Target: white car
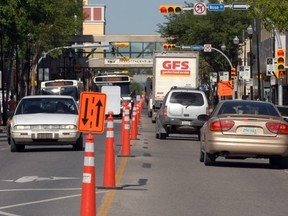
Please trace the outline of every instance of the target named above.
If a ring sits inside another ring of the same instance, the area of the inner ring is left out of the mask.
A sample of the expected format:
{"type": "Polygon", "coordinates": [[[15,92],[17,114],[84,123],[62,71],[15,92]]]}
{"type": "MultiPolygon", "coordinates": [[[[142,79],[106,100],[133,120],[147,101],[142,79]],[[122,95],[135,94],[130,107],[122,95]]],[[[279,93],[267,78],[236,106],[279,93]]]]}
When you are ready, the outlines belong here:
{"type": "Polygon", "coordinates": [[[78,107],[73,97],[69,96],[53,95],[36,95],[34,96],[26,96],[21,99],[16,109],[9,126],[10,133],[8,138],[10,142],[11,152],[23,151],[25,149],[25,145],[72,145],[74,150],[83,150],[83,138],[81,133],[77,130],[78,122],[78,107]]]}

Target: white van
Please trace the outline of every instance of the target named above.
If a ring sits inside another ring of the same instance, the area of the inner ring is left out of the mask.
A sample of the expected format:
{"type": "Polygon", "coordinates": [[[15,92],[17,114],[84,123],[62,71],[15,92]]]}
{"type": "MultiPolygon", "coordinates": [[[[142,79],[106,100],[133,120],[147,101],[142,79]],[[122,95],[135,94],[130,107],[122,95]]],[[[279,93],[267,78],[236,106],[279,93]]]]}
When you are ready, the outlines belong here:
{"type": "Polygon", "coordinates": [[[165,95],[163,102],[159,111],[156,117],[156,138],[165,139],[171,133],[176,133],[197,134],[199,141],[200,135],[200,128],[203,126],[204,122],[197,119],[198,116],[202,114],[210,114],[209,104],[205,92],[197,89],[192,88],[178,87],[172,87],[170,91],[165,95]]]}

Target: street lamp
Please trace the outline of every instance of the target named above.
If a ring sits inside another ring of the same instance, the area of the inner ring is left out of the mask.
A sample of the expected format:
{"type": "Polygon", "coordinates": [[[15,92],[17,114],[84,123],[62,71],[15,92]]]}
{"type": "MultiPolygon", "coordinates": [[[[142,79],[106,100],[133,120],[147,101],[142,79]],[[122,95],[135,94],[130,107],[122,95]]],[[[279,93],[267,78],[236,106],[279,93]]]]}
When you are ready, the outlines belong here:
{"type": "MultiPolygon", "coordinates": [[[[233,40],[233,42],[235,49],[235,69],[236,67],[237,68],[238,62],[238,51],[239,39],[236,35],[233,40]]],[[[235,99],[237,99],[238,91],[238,73],[237,69],[235,70],[237,71],[236,75],[236,78],[234,78],[234,88],[233,86],[234,90],[233,99],[237,98],[235,99]]]]}
{"type": "Polygon", "coordinates": [[[236,56],[235,61],[236,59],[235,63],[235,67],[237,67],[238,63],[238,51],[239,39],[236,35],[233,40],[233,43],[235,47],[236,51],[236,56]]]}
{"type": "MultiPolygon", "coordinates": [[[[253,61],[252,46],[252,45],[253,29],[251,25],[249,25],[247,29],[248,37],[249,37],[250,47],[250,82],[253,82],[253,76],[252,67],[253,61]]],[[[253,84],[251,84],[250,87],[250,99],[253,100],[253,84]]]]}
{"type": "Polygon", "coordinates": [[[223,43],[221,46],[221,50],[224,52],[226,49],[226,45],[223,43]]]}

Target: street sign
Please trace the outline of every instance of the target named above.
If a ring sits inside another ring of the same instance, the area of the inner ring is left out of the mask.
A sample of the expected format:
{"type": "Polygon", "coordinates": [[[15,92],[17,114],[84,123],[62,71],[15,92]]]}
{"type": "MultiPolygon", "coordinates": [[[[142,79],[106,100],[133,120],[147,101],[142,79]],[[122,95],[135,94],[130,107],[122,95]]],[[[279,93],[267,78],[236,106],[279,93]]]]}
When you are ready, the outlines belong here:
{"type": "Polygon", "coordinates": [[[266,59],[266,74],[267,76],[271,76],[273,75],[274,67],[274,62],[273,57],[269,57],[267,58],[266,59]]]}
{"type": "Polygon", "coordinates": [[[217,81],[217,72],[211,72],[210,75],[210,82],[212,83],[216,83],[217,81]]]}
{"type": "Polygon", "coordinates": [[[80,96],[80,103],[78,122],[78,131],[83,132],[99,133],[103,133],[104,129],[105,116],[106,98],[106,94],[102,93],[94,92],[82,92],[80,96]]]}
{"type": "Polygon", "coordinates": [[[191,46],[182,46],[179,48],[184,49],[191,49],[191,46]]]}
{"type": "Polygon", "coordinates": [[[207,7],[208,11],[224,11],[225,9],[225,8],[224,4],[208,4],[208,9],[207,7]]]}
{"type": "Polygon", "coordinates": [[[202,2],[198,2],[194,4],[193,7],[193,14],[196,15],[206,15],[207,13],[207,11],[206,4],[202,2]]]}
{"type": "Polygon", "coordinates": [[[211,52],[212,50],[212,45],[210,44],[204,44],[204,52],[211,52]]]}
{"type": "Polygon", "coordinates": [[[239,66],[237,66],[238,76],[239,80],[246,80],[246,81],[250,80],[251,75],[250,72],[250,66],[237,65],[239,66]]]}
{"type": "Polygon", "coordinates": [[[250,5],[243,3],[233,3],[232,6],[232,10],[248,10],[250,6],[250,5]]]}
{"type": "Polygon", "coordinates": [[[202,45],[193,45],[192,44],[191,49],[196,51],[199,50],[204,50],[204,46],[202,45]]]}
{"type": "Polygon", "coordinates": [[[219,81],[229,81],[229,72],[227,71],[220,71],[219,74],[219,81]]]}

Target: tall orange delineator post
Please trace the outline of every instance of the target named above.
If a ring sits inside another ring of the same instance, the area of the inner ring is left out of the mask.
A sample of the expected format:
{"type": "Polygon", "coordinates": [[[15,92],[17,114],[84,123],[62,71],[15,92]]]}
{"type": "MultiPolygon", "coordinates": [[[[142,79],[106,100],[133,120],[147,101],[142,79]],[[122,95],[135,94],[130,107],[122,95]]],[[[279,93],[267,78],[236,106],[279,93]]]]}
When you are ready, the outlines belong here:
{"type": "Polygon", "coordinates": [[[114,143],[114,119],[112,115],[114,113],[110,112],[109,111],[109,115],[107,119],[107,121],[106,142],[104,168],[103,187],[115,187],[115,162],[114,143]]]}
{"type": "Polygon", "coordinates": [[[135,107],[136,109],[136,105],[135,103],[133,107],[132,120],[132,124],[131,135],[131,139],[137,139],[138,129],[137,121],[136,116],[136,112],[135,107]]]}
{"type": "Polygon", "coordinates": [[[141,124],[140,123],[140,106],[138,101],[136,104],[136,117],[137,125],[141,124]]]}
{"type": "Polygon", "coordinates": [[[123,136],[123,140],[122,147],[121,156],[130,156],[130,118],[129,113],[130,111],[128,106],[129,105],[125,106],[124,123],[123,132],[122,130],[123,136]]]}
{"type": "Polygon", "coordinates": [[[128,107],[128,102],[125,101],[123,105],[122,112],[122,119],[121,128],[120,141],[121,145],[123,145],[124,139],[124,134],[123,136],[124,132],[124,125],[125,111],[126,107],[128,107]]]}
{"type": "Polygon", "coordinates": [[[82,184],[81,208],[80,215],[83,216],[95,216],[96,214],[96,210],[95,179],[95,170],[94,159],[95,155],[94,150],[94,139],[93,134],[89,133],[86,138],[85,148],[84,161],[83,177],[82,184]]]}

